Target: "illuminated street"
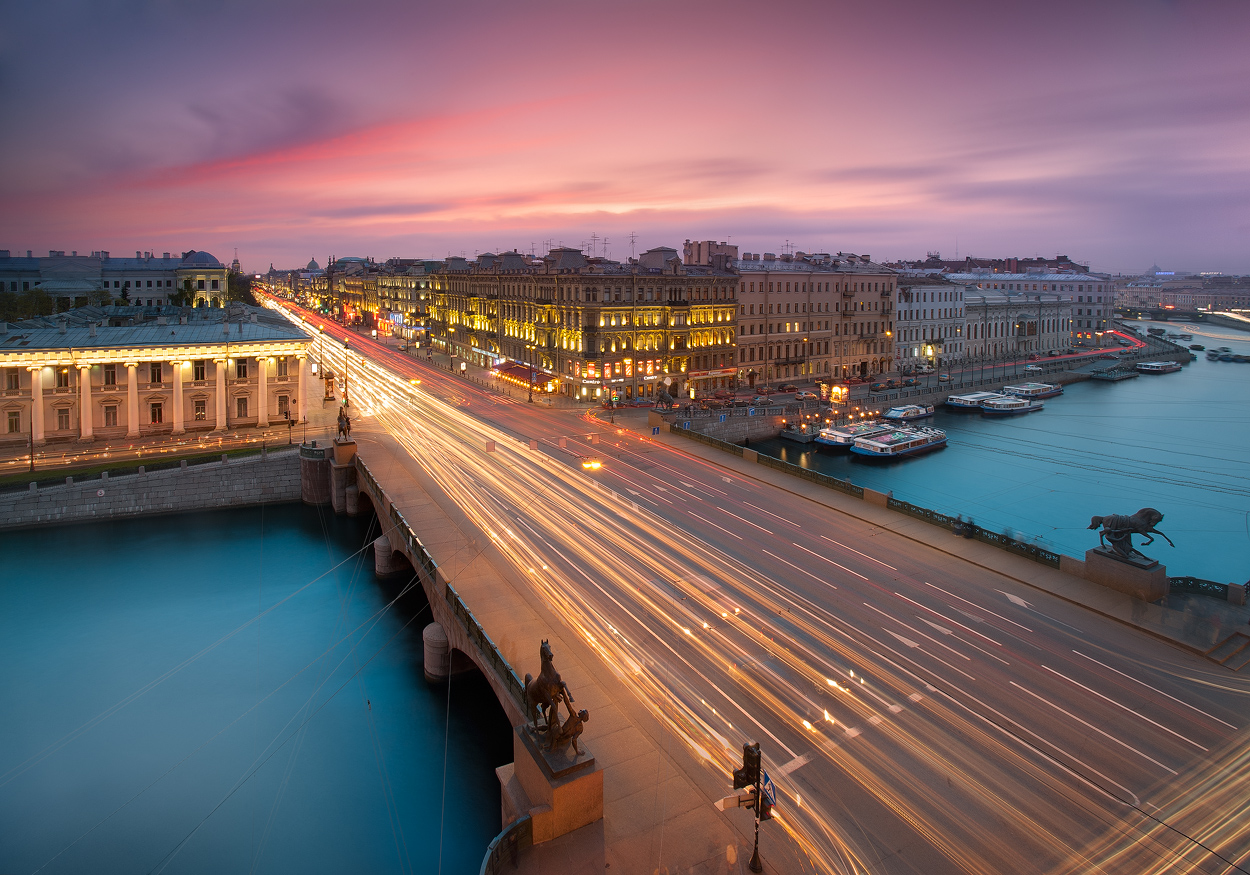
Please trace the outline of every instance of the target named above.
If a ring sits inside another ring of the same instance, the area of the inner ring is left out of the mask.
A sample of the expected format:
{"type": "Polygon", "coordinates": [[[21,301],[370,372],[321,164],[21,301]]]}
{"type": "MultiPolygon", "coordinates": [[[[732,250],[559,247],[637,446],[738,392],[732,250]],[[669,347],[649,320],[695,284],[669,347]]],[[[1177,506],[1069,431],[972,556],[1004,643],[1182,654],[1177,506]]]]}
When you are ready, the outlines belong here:
{"type": "Polygon", "coordinates": [[[776,823],[820,872],[1225,872],[1250,851],[1238,823],[1247,765],[1239,743],[1247,684],[1239,675],[995,574],[789,494],[566,411],[549,411],[487,392],[326,323],[314,353],[348,381],[353,412],[375,416],[511,563],[536,597],[565,617],[615,675],[687,744],[698,784],[714,798],[727,792],[745,740],[758,740],[779,793],[776,823]]]}

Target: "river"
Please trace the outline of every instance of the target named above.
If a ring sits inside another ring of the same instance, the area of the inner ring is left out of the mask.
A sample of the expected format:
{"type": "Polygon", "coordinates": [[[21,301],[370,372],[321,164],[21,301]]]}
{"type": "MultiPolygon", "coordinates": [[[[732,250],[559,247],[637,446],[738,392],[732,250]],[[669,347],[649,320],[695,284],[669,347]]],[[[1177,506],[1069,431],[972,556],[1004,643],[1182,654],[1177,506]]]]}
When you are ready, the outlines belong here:
{"type": "MultiPolygon", "coordinates": [[[[880,463],[779,440],[752,442],[752,449],[881,491],[893,491],[895,497],[948,514],[961,514],[994,531],[1012,530],[1025,539],[1079,558],[1099,541],[1087,528],[1091,517],[1154,507],[1166,516],[1158,528],[1172,538],[1174,549],[1159,537],[1143,552],[1167,565],[1169,575],[1243,583],[1250,574],[1250,365],[1206,360],[1201,351],[1198,359],[1173,375],[1145,375],[1120,383],[1084,382],[1067,386],[1064,395],[1046,400],[1044,411],[1004,420],[940,410],[929,423],[948,431],[949,446],[924,456],[880,463]]],[[[1171,332],[1193,334],[1193,342],[1250,355],[1250,334],[1208,324],[1158,323],[1171,332]]],[[[1157,323],[1138,322],[1143,331],[1157,323]]]]}
{"type": "Polygon", "coordinates": [[[493,768],[512,760],[510,724],[483,678],[476,675],[433,687],[423,679],[421,631],[430,618],[420,587],[396,601],[402,584],[379,583],[373,574],[369,524],[296,504],[121,521],[0,534],[0,666],[0,872],[95,873],[390,872],[477,873],[488,842],[500,829],[500,792],[493,768]]]}

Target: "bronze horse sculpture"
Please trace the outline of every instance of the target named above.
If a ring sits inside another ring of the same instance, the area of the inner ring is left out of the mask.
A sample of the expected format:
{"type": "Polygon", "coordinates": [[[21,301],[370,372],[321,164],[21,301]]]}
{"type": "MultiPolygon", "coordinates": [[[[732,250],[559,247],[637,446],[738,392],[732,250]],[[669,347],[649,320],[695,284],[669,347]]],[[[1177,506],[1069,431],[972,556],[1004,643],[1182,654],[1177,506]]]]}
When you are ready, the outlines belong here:
{"type": "Polygon", "coordinates": [[[537,679],[527,673],[524,680],[525,712],[527,721],[533,728],[538,729],[537,718],[542,715],[545,724],[543,728],[559,727],[558,704],[563,700],[571,717],[574,713],[571,704],[574,700],[568,690],[567,684],[562,681],[558,672],[554,669],[552,652],[547,639],[541,641],[540,651],[541,669],[537,679]]]}
{"type": "Polygon", "coordinates": [[[1153,543],[1153,535],[1157,534],[1164,538],[1170,546],[1175,546],[1165,534],[1156,530],[1155,526],[1163,519],[1163,514],[1152,508],[1144,508],[1132,515],[1123,515],[1093,516],[1088,528],[1092,530],[1101,527],[1099,542],[1105,546],[1109,545],[1115,553],[1127,559],[1146,558],[1132,546],[1132,535],[1137,534],[1145,537],[1142,547],[1153,543]]]}

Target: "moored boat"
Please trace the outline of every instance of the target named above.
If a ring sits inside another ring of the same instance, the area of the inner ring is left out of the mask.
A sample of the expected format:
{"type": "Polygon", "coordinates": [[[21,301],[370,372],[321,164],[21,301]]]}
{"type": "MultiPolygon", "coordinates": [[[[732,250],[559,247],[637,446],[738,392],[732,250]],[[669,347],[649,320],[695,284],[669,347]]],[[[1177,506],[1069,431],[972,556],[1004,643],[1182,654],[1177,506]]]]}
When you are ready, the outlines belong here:
{"type": "Polygon", "coordinates": [[[780,433],[781,438],[800,443],[809,443],[815,440],[822,430],[815,423],[787,423],[782,429],[780,433]]]}
{"type": "Polygon", "coordinates": [[[975,410],[980,408],[982,402],[990,399],[1006,397],[1000,393],[994,392],[976,392],[966,394],[949,396],[944,403],[948,406],[957,409],[975,410]]]}
{"type": "Polygon", "coordinates": [[[819,445],[827,447],[845,449],[850,447],[857,438],[879,434],[891,430],[891,425],[876,421],[862,421],[840,426],[831,426],[820,430],[814,441],[819,445]]]}
{"type": "Polygon", "coordinates": [[[922,453],[945,446],[947,442],[947,434],[940,429],[929,427],[918,428],[900,428],[892,429],[876,435],[856,438],[850,448],[852,452],[865,457],[877,459],[898,458],[922,453]]]}
{"type": "Polygon", "coordinates": [[[887,420],[907,422],[934,416],[934,404],[910,404],[893,407],[883,414],[883,418],[887,420]]]}
{"type": "Polygon", "coordinates": [[[1179,371],[1183,368],[1180,363],[1169,361],[1156,361],[1154,362],[1144,362],[1136,365],[1136,370],[1141,373],[1148,374],[1164,374],[1179,371]]]}
{"type": "Polygon", "coordinates": [[[1189,344],[1189,349],[1195,351],[1205,351],[1205,346],[1201,344],[1195,344],[1189,344]]]}
{"type": "Polygon", "coordinates": [[[1064,390],[1061,385],[1036,382],[1029,382],[1021,384],[1002,387],[1004,394],[1027,398],[1044,398],[1056,396],[1062,394],[1064,390]]]}
{"type": "Polygon", "coordinates": [[[1003,396],[998,398],[988,399],[981,404],[981,412],[986,415],[1003,416],[1014,415],[1035,412],[1044,408],[1044,402],[1016,396],[1003,396]]]}

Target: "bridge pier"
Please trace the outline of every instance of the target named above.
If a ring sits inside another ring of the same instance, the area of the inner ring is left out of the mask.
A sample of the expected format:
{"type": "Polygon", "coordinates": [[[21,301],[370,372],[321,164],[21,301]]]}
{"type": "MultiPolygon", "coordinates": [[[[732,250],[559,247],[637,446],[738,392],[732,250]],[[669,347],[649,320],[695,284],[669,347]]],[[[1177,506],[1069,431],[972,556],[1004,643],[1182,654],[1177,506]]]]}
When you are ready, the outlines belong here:
{"type": "Polygon", "coordinates": [[[422,632],[423,646],[423,669],[426,680],[432,683],[445,682],[451,677],[475,670],[476,666],[467,655],[451,647],[446,631],[440,623],[435,622],[426,626],[422,632]]]}

